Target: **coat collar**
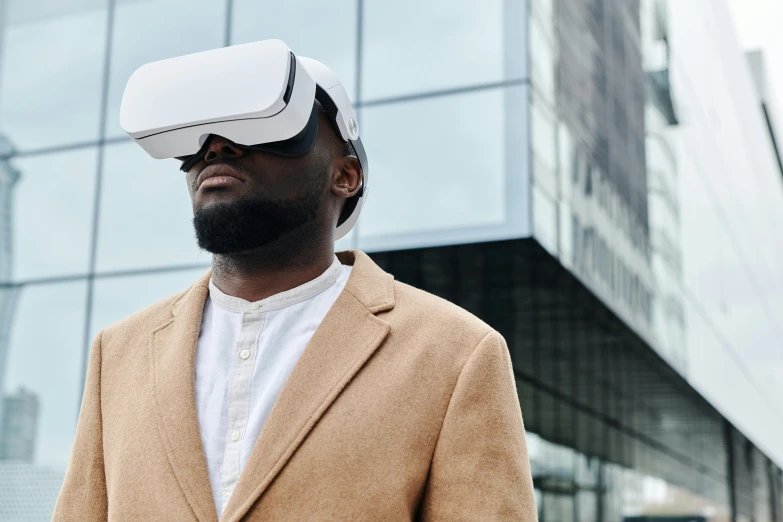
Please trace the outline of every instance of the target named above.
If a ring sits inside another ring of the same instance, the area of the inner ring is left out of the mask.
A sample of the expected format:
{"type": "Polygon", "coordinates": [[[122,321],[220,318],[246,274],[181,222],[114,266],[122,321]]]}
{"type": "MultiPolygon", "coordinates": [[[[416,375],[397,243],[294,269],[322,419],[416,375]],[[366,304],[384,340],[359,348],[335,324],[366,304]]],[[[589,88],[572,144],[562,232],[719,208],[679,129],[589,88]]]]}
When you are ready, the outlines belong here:
{"type": "MultiPolygon", "coordinates": [[[[335,254],[342,264],[354,266],[344,289],[352,294],[360,303],[373,313],[389,310],[395,306],[394,289],[394,279],[392,275],[385,272],[366,254],[359,250],[345,250],[335,254]]],[[[181,308],[195,297],[198,305],[202,307],[208,294],[211,275],[211,268],[188,290],[178,299],[171,306],[172,315],[176,316],[181,308]],[[200,292],[206,292],[201,298],[200,292]]]]}
{"type": "MultiPolygon", "coordinates": [[[[374,314],[394,308],[394,278],[385,272],[360,250],[337,252],[340,263],[354,266],[345,287],[314,334],[282,389],[252,451],[221,520],[238,522],[259,498],[309,434],[318,420],[387,336],[390,326],[374,314]]],[[[152,331],[150,346],[151,375],[159,426],[168,457],[178,481],[198,520],[202,522],[216,522],[217,518],[198,424],[194,385],[195,355],[203,310],[212,271],[208,271],[171,306],[172,318],[152,331]]]]}

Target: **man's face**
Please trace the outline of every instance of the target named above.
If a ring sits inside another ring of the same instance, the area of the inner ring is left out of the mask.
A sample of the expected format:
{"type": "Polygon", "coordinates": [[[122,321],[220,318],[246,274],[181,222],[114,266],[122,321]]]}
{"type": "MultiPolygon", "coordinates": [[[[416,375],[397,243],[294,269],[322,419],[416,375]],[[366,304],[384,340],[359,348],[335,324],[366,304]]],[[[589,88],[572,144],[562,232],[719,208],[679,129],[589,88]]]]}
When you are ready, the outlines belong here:
{"type": "Polygon", "coordinates": [[[332,172],[335,167],[336,137],[329,135],[329,122],[323,114],[319,114],[319,130],[315,145],[301,157],[289,158],[265,152],[243,149],[222,136],[213,136],[205,153],[187,172],[186,178],[194,209],[194,225],[199,246],[209,252],[221,254],[247,251],[261,247],[308,224],[325,218],[324,205],[331,200],[332,172]]]}

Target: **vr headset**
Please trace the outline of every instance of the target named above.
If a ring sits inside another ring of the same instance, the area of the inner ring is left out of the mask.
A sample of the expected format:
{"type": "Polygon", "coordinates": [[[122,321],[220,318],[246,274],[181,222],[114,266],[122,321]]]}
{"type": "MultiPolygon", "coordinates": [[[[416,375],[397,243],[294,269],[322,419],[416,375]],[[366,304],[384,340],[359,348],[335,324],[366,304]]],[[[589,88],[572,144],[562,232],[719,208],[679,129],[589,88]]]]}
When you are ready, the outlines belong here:
{"type": "Polygon", "coordinates": [[[363,179],[359,192],[346,202],[335,232],[336,240],[343,237],[354,227],[368,193],[368,165],[355,114],[344,87],[330,69],[316,60],[297,56],[281,40],[266,40],[197,53],[145,64],[135,71],[127,82],[120,107],[120,125],[153,159],[176,158],[183,161],[182,170],[187,171],[198,159],[203,158],[212,135],[219,135],[246,149],[263,151],[288,157],[296,157],[307,153],[315,142],[318,126],[316,99],[323,106],[335,131],[345,142],[350,143],[362,169],[363,179]]]}

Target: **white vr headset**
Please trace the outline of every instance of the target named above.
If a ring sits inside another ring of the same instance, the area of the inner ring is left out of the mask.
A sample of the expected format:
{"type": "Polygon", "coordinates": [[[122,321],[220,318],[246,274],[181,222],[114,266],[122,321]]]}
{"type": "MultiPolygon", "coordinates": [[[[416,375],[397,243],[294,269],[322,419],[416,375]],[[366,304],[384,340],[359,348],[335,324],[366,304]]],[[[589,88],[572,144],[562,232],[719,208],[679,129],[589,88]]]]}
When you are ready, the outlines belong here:
{"type": "Polygon", "coordinates": [[[316,60],[297,56],[281,40],[265,40],[172,58],[143,65],[132,74],[125,87],[120,110],[120,125],[153,159],[179,158],[185,168],[204,154],[210,135],[219,135],[244,148],[269,152],[289,157],[301,156],[310,150],[316,139],[318,119],[314,101],[318,100],[325,109],[335,130],[342,139],[352,145],[363,172],[362,186],[357,194],[346,202],[335,233],[336,240],[343,237],[354,227],[368,193],[368,165],[355,114],[344,87],[330,69],[316,60]]]}

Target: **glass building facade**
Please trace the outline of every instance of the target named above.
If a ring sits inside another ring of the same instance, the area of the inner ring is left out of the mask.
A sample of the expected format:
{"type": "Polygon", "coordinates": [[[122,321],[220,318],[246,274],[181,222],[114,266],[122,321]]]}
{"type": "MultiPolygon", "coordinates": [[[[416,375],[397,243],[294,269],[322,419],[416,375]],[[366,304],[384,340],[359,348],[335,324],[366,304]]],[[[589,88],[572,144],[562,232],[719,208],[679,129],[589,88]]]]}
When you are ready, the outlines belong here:
{"type": "Polygon", "coordinates": [[[210,257],[195,246],[188,193],[176,160],[152,160],[122,132],[117,119],[123,87],[135,68],[149,61],[260,39],[281,38],[297,53],[324,61],[339,75],[356,107],[372,171],[373,189],[356,229],[335,247],[363,249],[398,279],[449,299],[485,319],[508,339],[526,425],[541,521],[606,521],[679,520],[783,522],[783,321],[783,235],[783,177],[761,104],[724,0],[506,0],[468,1],[267,0],[0,0],[0,521],[48,520],[64,475],[76,425],[90,341],[100,329],[161,298],[188,287],[210,264],[210,257]]]}

